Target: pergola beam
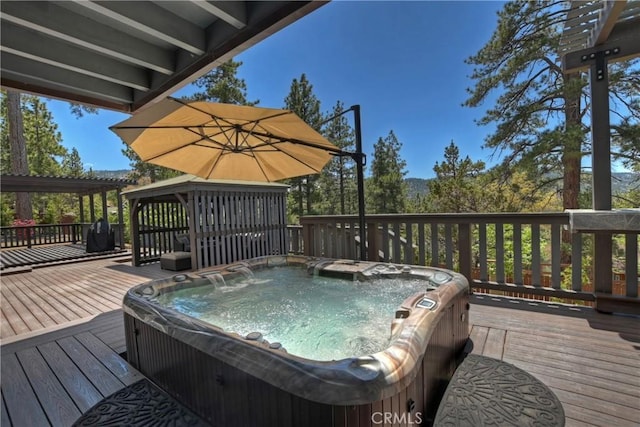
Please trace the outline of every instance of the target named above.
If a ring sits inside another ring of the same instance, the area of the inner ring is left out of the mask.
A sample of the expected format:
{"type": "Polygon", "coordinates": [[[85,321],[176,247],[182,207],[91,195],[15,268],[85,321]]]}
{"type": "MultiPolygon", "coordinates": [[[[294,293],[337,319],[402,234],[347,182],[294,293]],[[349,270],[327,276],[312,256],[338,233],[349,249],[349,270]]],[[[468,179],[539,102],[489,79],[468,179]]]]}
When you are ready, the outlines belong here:
{"type": "Polygon", "coordinates": [[[587,41],[587,46],[594,46],[602,44],[609,39],[610,34],[614,27],[620,15],[626,6],[626,2],[622,1],[616,1],[608,0],[604,2],[604,8],[600,11],[598,19],[591,31],[591,34],[587,41]]]}
{"type": "Polygon", "coordinates": [[[640,55],[640,18],[635,18],[618,24],[609,35],[610,38],[605,42],[599,45],[592,47],[568,53],[562,57],[562,62],[563,72],[566,74],[588,70],[595,54],[601,51],[608,51],[612,52],[607,56],[608,63],[626,60],[640,55]],[[614,53],[614,49],[619,49],[618,53],[614,53]]]}

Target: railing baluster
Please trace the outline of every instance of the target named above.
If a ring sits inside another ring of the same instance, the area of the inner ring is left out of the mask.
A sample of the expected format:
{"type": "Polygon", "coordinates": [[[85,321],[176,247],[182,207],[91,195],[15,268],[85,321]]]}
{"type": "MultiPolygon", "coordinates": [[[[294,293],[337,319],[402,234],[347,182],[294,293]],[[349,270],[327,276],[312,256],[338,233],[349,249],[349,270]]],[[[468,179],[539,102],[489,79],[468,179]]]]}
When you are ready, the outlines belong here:
{"type": "Polygon", "coordinates": [[[406,236],[405,253],[404,262],[407,264],[414,264],[413,253],[413,227],[412,223],[408,222],[406,224],[406,236]]]}
{"type": "Polygon", "coordinates": [[[381,248],[383,253],[383,262],[390,262],[392,258],[391,257],[391,250],[389,238],[389,228],[388,223],[383,223],[379,226],[381,227],[381,236],[382,244],[381,248]]]}
{"type": "Polygon", "coordinates": [[[552,224],[551,229],[552,251],[552,287],[555,289],[561,289],[561,228],[559,224],[552,224]]]}
{"type": "Polygon", "coordinates": [[[488,274],[488,267],[487,244],[487,223],[481,223],[478,225],[479,251],[480,275],[480,280],[486,281],[489,279],[488,274]]]}
{"type": "Polygon", "coordinates": [[[431,266],[438,267],[439,265],[439,246],[438,237],[439,239],[438,230],[438,224],[435,222],[431,224],[431,249],[432,255],[431,262],[431,266]]]}
{"type": "Polygon", "coordinates": [[[572,291],[582,291],[582,235],[578,233],[574,233],[572,236],[572,252],[571,256],[572,270],[571,274],[572,280],[572,291]]]}
{"type": "Polygon", "coordinates": [[[531,224],[531,241],[532,261],[531,265],[532,273],[532,281],[534,286],[541,286],[541,275],[540,252],[540,224],[531,224]]]}
{"type": "Polygon", "coordinates": [[[425,228],[426,224],[423,222],[418,222],[418,244],[419,256],[418,265],[426,265],[425,242],[425,228]]]}
{"type": "Polygon", "coordinates": [[[522,225],[519,223],[515,223],[511,226],[513,226],[513,275],[515,285],[516,284],[521,285],[523,284],[522,251],[522,225]]]}
{"type": "Polygon", "coordinates": [[[393,224],[393,229],[394,235],[392,240],[393,244],[392,258],[392,262],[398,263],[402,262],[401,255],[401,242],[400,223],[397,222],[393,224]]]}
{"type": "Polygon", "coordinates": [[[505,254],[504,247],[504,229],[502,223],[495,223],[495,233],[496,239],[495,243],[496,251],[496,257],[495,261],[496,269],[496,282],[501,283],[505,283],[505,267],[504,258],[505,254]]]}
{"type": "Polygon", "coordinates": [[[448,223],[444,226],[445,230],[445,264],[447,269],[453,269],[453,256],[454,248],[453,241],[452,224],[448,223]]]}
{"type": "Polygon", "coordinates": [[[638,234],[627,233],[625,236],[625,250],[626,262],[625,271],[626,281],[625,279],[626,287],[626,297],[638,298],[638,234]]]}

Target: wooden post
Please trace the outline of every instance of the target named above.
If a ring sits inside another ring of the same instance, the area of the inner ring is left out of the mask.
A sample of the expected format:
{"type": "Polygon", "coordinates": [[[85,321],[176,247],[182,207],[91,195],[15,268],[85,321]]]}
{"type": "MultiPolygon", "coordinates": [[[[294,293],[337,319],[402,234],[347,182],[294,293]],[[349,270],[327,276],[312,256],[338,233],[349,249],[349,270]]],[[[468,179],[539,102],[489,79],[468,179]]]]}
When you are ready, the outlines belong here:
{"type": "Polygon", "coordinates": [[[138,218],[139,204],[139,200],[138,198],[130,200],[130,213],[129,211],[130,219],[131,236],[132,238],[131,242],[132,260],[134,266],[138,266],[141,264],[140,259],[140,250],[139,223],[138,218]]]}
{"type": "Polygon", "coordinates": [[[121,188],[116,189],[117,207],[118,211],[119,233],[119,245],[120,249],[124,249],[125,245],[124,219],[123,212],[123,205],[121,193],[121,188]]]}
{"type": "Polygon", "coordinates": [[[96,221],[95,214],[94,200],[94,196],[93,194],[89,194],[89,198],[90,218],[90,222],[93,223],[96,221]]]}
{"type": "MultiPolygon", "coordinates": [[[[607,62],[603,52],[597,52],[595,61],[590,66],[591,109],[592,115],[592,176],[593,210],[611,210],[611,175],[609,97],[607,62]]],[[[594,281],[595,293],[612,294],[612,237],[610,233],[602,232],[596,232],[594,238],[594,281]]]]}
{"type": "Polygon", "coordinates": [[[101,195],[102,209],[102,218],[107,221],[108,221],[108,212],[107,199],[107,195],[106,191],[103,191],[99,194],[101,195]]]}

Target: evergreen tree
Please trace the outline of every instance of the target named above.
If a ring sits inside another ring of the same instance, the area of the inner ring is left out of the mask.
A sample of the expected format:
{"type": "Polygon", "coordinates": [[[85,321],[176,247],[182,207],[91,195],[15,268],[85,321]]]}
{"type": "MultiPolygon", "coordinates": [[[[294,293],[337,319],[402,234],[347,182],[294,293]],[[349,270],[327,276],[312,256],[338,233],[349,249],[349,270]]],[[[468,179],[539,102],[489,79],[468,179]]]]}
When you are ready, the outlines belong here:
{"type": "Polygon", "coordinates": [[[61,144],[62,137],[53,118],[46,105],[40,98],[32,95],[22,95],[23,106],[24,132],[29,164],[29,170],[31,174],[45,176],[57,176],[61,174],[61,161],[67,154],[66,148],[61,144]]]}
{"type": "Polygon", "coordinates": [[[190,100],[207,101],[231,104],[253,106],[258,104],[259,100],[249,102],[246,97],[247,89],[245,81],[237,77],[238,68],[242,65],[242,62],[231,59],[217,67],[213,70],[196,80],[195,85],[202,90],[187,98],[190,100]]]}
{"type": "Polygon", "coordinates": [[[398,140],[393,131],[390,131],[387,137],[383,139],[379,138],[378,142],[374,145],[374,152],[370,170],[372,174],[367,186],[368,194],[368,198],[367,205],[371,213],[400,213],[404,211],[406,198],[406,183],[403,181],[406,174],[406,163],[400,156],[400,151],[403,145],[398,140]]]}
{"type": "MultiPolygon", "coordinates": [[[[323,170],[319,179],[320,194],[322,198],[319,210],[324,214],[331,215],[353,213],[357,212],[357,198],[356,165],[351,157],[345,156],[335,156],[323,170]]],[[[344,104],[338,101],[331,112],[326,115],[335,118],[327,123],[323,130],[323,135],[330,141],[343,151],[351,152],[355,150],[355,135],[345,116],[341,115],[344,111],[344,104]]]]}
{"type": "MultiPolygon", "coordinates": [[[[313,93],[313,86],[307,79],[306,75],[303,73],[299,80],[294,78],[291,85],[289,93],[285,99],[285,107],[296,114],[311,127],[320,132],[320,125],[322,121],[322,115],[320,111],[320,102],[313,93]]],[[[317,175],[309,175],[307,176],[294,178],[288,181],[292,188],[290,195],[294,202],[289,204],[290,216],[299,218],[300,216],[313,213],[312,207],[318,196],[315,186],[318,179],[317,175]]]]}
{"type": "Polygon", "coordinates": [[[428,182],[429,193],[428,203],[434,211],[451,213],[472,212],[478,212],[481,207],[480,200],[483,194],[483,190],[479,183],[478,178],[485,168],[485,163],[481,161],[473,162],[468,155],[464,159],[460,158],[459,149],[452,140],[450,145],[445,148],[444,156],[445,160],[441,163],[436,162],[433,168],[437,178],[428,182]]]}
{"type": "MultiPolygon", "coordinates": [[[[258,101],[250,102],[246,100],[246,84],[244,80],[237,78],[236,73],[242,62],[237,62],[229,60],[210,72],[204,76],[196,80],[195,85],[203,90],[188,97],[184,100],[191,101],[199,100],[242,105],[256,105],[258,101]]],[[[125,144],[125,148],[122,149],[122,153],[130,160],[130,165],[133,169],[131,178],[139,180],[153,182],[170,178],[181,175],[183,173],[168,168],[141,161],[139,157],[135,151],[125,144]]]]}
{"type": "MultiPolygon", "coordinates": [[[[560,37],[566,11],[560,9],[561,3],[538,0],[525,2],[517,1],[507,2],[498,14],[497,28],[488,43],[475,55],[466,60],[475,67],[471,76],[476,82],[465,105],[471,107],[477,107],[495,92],[500,91],[494,106],[488,109],[479,124],[483,125],[496,124],[496,131],[486,139],[485,145],[504,155],[504,162],[508,171],[537,169],[537,177],[562,176],[563,208],[577,208],[580,189],[580,172],[582,156],[589,151],[588,132],[590,127],[582,121],[587,116],[588,98],[587,78],[581,73],[563,75],[558,55],[560,37]]],[[[631,62],[610,64],[610,86],[613,99],[622,102],[625,108],[613,108],[624,115],[623,120],[631,120],[636,127],[640,111],[637,100],[638,94],[637,84],[640,72],[631,62]]]]}
{"type": "MultiPolygon", "coordinates": [[[[6,92],[7,138],[2,137],[2,142],[9,145],[9,155],[5,160],[9,163],[11,174],[28,175],[29,171],[26,144],[24,137],[24,127],[20,92],[9,90],[6,92]]],[[[15,216],[19,219],[24,220],[33,219],[33,210],[29,193],[16,193],[15,206],[15,216]]],[[[2,151],[7,151],[5,146],[2,151]]]]}
{"type": "Polygon", "coordinates": [[[78,177],[82,177],[86,175],[84,170],[84,166],[78,151],[74,146],[70,152],[63,158],[62,165],[62,170],[65,176],[78,177]]]}

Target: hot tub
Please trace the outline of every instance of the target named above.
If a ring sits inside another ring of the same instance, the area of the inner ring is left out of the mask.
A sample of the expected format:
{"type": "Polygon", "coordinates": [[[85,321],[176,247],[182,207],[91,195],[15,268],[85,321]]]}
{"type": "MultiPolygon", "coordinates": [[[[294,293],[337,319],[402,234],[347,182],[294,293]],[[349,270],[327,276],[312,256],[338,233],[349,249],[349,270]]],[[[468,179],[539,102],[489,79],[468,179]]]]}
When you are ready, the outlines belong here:
{"type": "Polygon", "coordinates": [[[468,283],[463,276],[448,270],[424,267],[288,256],[271,256],[154,281],[134,287],[126,295],[123,303],[128,361],[182,403],[215,426],[312,426],[413,425],[428,424],[437,411],[437,405],[468,338],[468,283]]]}

